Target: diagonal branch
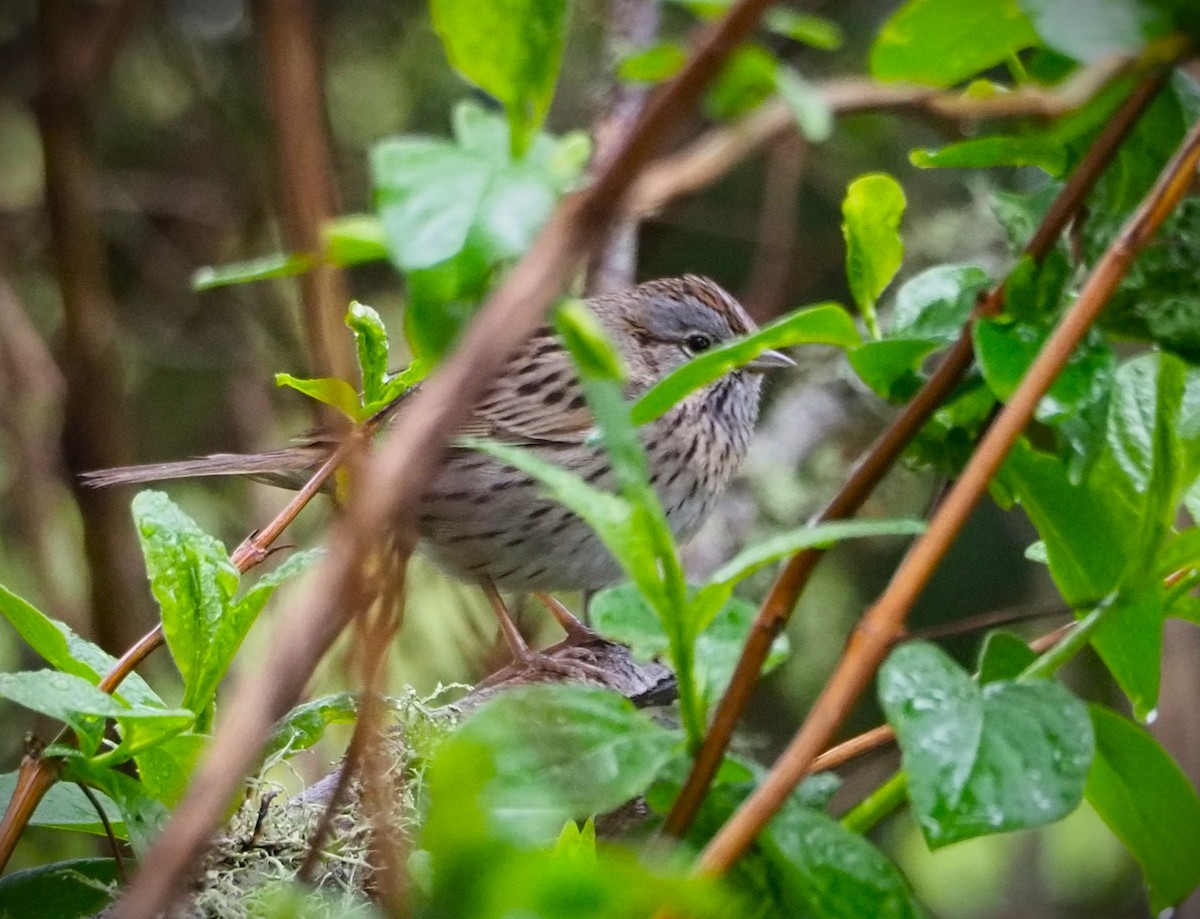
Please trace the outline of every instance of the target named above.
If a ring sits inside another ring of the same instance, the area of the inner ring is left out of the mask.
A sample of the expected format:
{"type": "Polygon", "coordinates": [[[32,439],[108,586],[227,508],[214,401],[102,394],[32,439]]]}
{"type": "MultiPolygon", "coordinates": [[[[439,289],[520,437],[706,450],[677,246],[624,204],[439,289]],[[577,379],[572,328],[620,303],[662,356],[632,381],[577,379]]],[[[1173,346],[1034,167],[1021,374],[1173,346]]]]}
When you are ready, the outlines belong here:
{"type": "MultiPolygon", "coordinates": [[[[692,769],[663,827],[671,835],[681,836],[689,826],[720,765],[735,728],[747,706],[773,642],[785,626],[800,595],[824,552],[813,548],[795,555],[783,569],[760,609],[728,687],[715,712],[710,730],[692,765],[692,769]]],[[[877,440],[830,503],[814,519],[814,523],[845,519],[855,514],[937,408],[949,396],[969,368],[974,357],[969,325],[919,392],[877,440]]],[[[1027,245],[1024,253],[1036,261],[1044,259],[1136,122],[1168,78],[1171,69],[1162,66],[1138,84],[1090,148],[1027,245]]],[[[982,298],[975,311],[978,316],[994,315],[1003,308],[1004,290],[1001,284],[982,298]]]]}
{"type": "Polygon", "coordinates": [[[902,633],[906,616],[1028,422],[1040,402],[1127,273],[1133,261],[1189,189],[1200,161],[1200,121],[1196,122],[1143,201],[1091,273],[1077,299],[1054,330],[1015,393],[999,414],[934,516],[926,533],[915,542],[882,595],[859,621],[842,658],[803,725],[765,779],[705,848],[697,865],[701,873],[719,873],[729,868],[746,849],[810,769],[815,757],[827,743],[868,684],[896,636],[902,633]]]}

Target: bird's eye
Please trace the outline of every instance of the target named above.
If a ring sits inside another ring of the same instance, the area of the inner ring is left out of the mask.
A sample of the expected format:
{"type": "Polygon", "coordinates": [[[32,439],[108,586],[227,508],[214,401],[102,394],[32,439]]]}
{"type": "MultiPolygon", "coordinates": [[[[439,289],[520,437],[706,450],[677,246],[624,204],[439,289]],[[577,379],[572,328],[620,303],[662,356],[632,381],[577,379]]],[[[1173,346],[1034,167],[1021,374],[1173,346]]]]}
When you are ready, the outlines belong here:
{"type": "Polygon", "coordinates": [[[694,333],[687,336],[684,342],[685,347],[687,351],[693,354],[702,352],[712,347],[713,341],[709,336],[698,333],[694,333]]]}

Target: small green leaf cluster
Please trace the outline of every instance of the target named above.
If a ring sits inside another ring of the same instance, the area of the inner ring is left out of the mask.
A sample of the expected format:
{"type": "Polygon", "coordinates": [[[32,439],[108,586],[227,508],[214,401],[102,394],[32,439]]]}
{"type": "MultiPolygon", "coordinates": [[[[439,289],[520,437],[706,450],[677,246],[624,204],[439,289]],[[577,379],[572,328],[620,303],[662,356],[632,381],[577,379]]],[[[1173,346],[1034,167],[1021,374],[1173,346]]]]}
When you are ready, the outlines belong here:
{"type": "MultiPolygon", "coordinates": [[[[116,662],[107,653],[0,586],[0,613],[50,669],[0,674],[0,697],[63,723],[68,731],[45,752],[63,759],[62,779],[94,789],[115,834],[129,841],[137,854],[143,852],[182,795],[212,722],[217,689],[251,625],[280,584],[302,572],[316,558],[313,552],[298,553],[245,589],[223,546],[203,531],[163,494],[147,490],[135,498],[133,512],[152,592],[160,606],[164,635],[184,684],[180,703],[172,707],[135,672],[111,695],[97,687],[116,662]]],[[[91,833],[105,832],[100,817],[76,784],[59,784],[52,789],[33,816],[33,824],[91,833]]],[[[6,802],[15,788],[16,774],[0,777],[0,794],[6,802]]]]}
{"type": "Polygon", "coordinates": [[[353,333],[361,383],[359,392],[346,381],[339,378],[299,378],[287,373],[276,373],[276,385],[289,387],[338,410],[354,423],[363,423],[390,405],[412,388],[426,375],[426,364],[418,358],[412,361],[403,371],[393,374],[389,372],[390,346],[388,334],[377,312],[364,304],[352,302],[345,318],[346,325],[353,333]]]}

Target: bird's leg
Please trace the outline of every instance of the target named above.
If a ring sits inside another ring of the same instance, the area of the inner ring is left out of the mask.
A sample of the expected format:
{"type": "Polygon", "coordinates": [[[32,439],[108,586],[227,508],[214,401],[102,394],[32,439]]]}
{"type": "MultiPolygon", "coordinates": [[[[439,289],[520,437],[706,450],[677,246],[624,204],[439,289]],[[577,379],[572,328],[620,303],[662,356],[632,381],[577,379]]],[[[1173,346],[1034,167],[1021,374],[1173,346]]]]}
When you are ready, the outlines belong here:
{"type": "MultiPolygon", "coordinates": [[[[587,662],[568,659],[560,659],[542,652],[531,649],[515,625],[493,581],[489,578],[483,578],[480,584],[499,622],[501,631],[517,663],[526,668],[535,669],[556,673],[573,680],[592,680],[607,685],[605,671],[587,662]]],[[[565,607],[546,594],[537,594],[567,631],[573,642],[585,637],[595,637],[593,633],[579,622],[565,607]]]]}
{"type": "Polygon", "coordinates": [[[594,638],[596,634],[574,615],[559,601],[547,592],[537,591],[533,594],[547,609],[573,641],[579,641],[594,638]]]}
{"type": "Polygon", "coordinates": [[[480,584],[498,621],[501,632],[515,660],[527,665],[533,661],[536,655],[529,647],[512,618],[493,581],[487,577],[480,579],[480,584]]]}

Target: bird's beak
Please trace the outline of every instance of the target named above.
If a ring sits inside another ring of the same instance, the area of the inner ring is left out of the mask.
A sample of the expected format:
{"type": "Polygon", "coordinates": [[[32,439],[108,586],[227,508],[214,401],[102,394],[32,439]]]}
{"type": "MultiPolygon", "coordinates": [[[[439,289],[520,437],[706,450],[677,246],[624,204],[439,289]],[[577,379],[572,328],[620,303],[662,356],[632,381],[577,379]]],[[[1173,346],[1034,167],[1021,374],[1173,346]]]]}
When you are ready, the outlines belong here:
{"type": "Polygon", "coordinates": [[[770,370],[785,368],[793,368],[797,366],[795,361],[780,351],[768,350],[761,353],[754,359],[743,366],[743,370],[755,373],[764,373],[770,370]]]}

